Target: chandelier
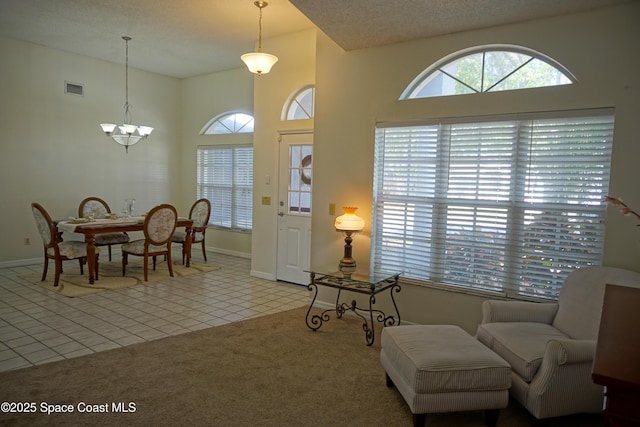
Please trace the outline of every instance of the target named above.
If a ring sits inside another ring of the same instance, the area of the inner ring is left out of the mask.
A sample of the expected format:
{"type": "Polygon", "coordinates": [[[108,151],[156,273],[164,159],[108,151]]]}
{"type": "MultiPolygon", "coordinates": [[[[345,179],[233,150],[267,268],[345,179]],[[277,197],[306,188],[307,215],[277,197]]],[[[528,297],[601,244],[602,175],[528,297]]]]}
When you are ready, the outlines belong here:
{"type": "Polygon", "coordinates": [[[146,126],[142,126],[131,124],[131,119],[130,110],[133,107],[129,104],[128,97],[128,43],[132,38],[124,35],[121,39],[125,40],[126,52],[125,77],[125,93],[124,116],[124,124],[120,125],[105,123],[99,124],[106,135],[111,137],[117,143],[125,147],[127,154],[129,146],[134,145],[142,139],[146,139],[153,131],[153,127],[146,126]]]}
{"type": "Polygon", "coordinates": [[[259,19],[258,50],[257,52],[247,53],[241,56],[242,61],[244,61],[250,72],[260,75],[268,73],[272,67],[278,60],[277,56],[262,52],[262,45],[261,41],[262,35],[262,9],[269,5],[266,1],[259,0],[254,2],[254,5],[259,8],[260,12],[259,19]]]}

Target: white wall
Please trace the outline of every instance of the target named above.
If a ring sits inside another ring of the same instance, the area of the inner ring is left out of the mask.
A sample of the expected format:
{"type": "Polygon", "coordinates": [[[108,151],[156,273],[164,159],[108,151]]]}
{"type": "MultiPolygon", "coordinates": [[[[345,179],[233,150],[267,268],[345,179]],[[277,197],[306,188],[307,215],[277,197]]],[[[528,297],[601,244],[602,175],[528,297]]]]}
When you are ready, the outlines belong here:
{"type": "MultiPolygon", "coordinates": [[[[200,135],[202,128],[214,117],[226,112],[241,112],[253,115],[253,103],[254,77],[245,67],[182,80],[182,97],[181,110],[183,118],[182,141],[182,161],[180,165],[182,179],[181,194],[186,216],[196,197],[197,170],[196,166],[198,146],[252,144],[253,140],[252,134],[218,135],[200,135]]],[[[222,252],[239,256],[250,256],[252,234],[218,230],[210,227],[206,233],[206,247],[222,252]]],[[[212,209],[216,209],[215,204],[212,209]]]]}
{"type": "MultiPolygon", "coordinates": [[[[375,122],[386,121],[604,107],[616,107],[616,117],[611,182],[611,193],[622,197],[636,209],[640,208],[640,194],[635,173],[640,157],[640,145],[636,130],[640,109],[640,59],[637,54],[640,46],[640,2],[582,14],[535,21],[345,53],[324,36],[318,36],[316,113],[315,122],[314,195],[313,204],[322,214],[329,203],[358,206],[358,214],[367,221],[367,227],[354,238],[354,257],[363,268],[369,259],[372,203],[372,177],[375,122]],[[579,82],[572,86],[403,101],[397,100],[405,87],[424,69],[444,56],[465,48],[496,43],[521,45],[544,53],[563,64],[577,76],[579,82]]],[[[480,302],[486,298],[406,285],[397,297],[406,320],[422,323],[457,323],[472,333],[480,316],[480,302]]],[[[608,214],[604,264],[640,271],[640,232],[634,221],[611,210],[608,214]]],[[[344,241],[332,228],[333,217],[321,214],[313,216],[312,239],[312,265],[326,265],[339,259],[344,241]]]]}
{"type": "MultiPolygon", "coordinates": [[[[31,212],[30,203],[39,201],[56,220],[76,215],[79,202],[87,196],[95,195],[105,199],[115,211],[120,211],[127,197],[137,198],[137,210],[141,212],[163,202],[176,203],[181,177],[178,169],[170,166],[180,160],[180,80],[129,68],[129,101],[133,106],[132,115],[134,122],[156,127],[152,135],[129,150],[129,154],[102,133],[99,124],[106,121],[122,122],[123,118],[125,71],[123,66],[7,38],[0,38],[0,56],[4,58],[0,73],[0,130],[0,173],[2,206],[0,263],[17,260],[42,258],[42,247],[31,212]],[[74,96],[64,94],[64,81],[85,85],[85,96],[74,96]],[[31,246],[24,245],[24,238],[31,238],[31,246]]],[[[135,55],[135,45],[130,45],[130,56],[135,55]]]]}
{"type": "Polygon", "coordinates": [[[252,274],[261,277],[275,279],[276,272],[278,171],[278,136],[280,132],[313,128],[313,120],[280,121],[282,108],[291,93],[305,84],[315,84],[315,29],[263,41],[263,50],[278,56],[279,60],[269,74],[255,77],[254,106],[256,121],[254,136],[254,205],[252,255],[252,274]],[[272,205],[261,205],[262,196],[271,196],[272,205]],[[265,183],[268,175],[270,184],[265,183]]]}

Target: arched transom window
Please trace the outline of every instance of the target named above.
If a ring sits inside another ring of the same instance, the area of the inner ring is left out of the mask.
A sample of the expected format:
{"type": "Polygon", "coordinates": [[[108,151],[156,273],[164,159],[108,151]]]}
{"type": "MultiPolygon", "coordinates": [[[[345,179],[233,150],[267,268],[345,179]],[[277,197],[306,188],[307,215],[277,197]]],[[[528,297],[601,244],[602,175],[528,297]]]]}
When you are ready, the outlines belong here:
{"type": "Polygon", "coordinates": [[[446,96],[553,86],[575,83],[575,79],[565,67],[545,55],[520,46],[495,45],[478,47],[457,52],[438,61],[418,75],[402,94],[399,100],[440,96],[446,96]]]}
{"type": "Polygon", "coordinates": [[[283,108],[281,120],[291,120],[308,119],[314,117],[314,107],[315,87],[312,85],[306,85],[291,93],[283,108]]]}
{"type": "Polygon", "coordinates": [[[202,129],[201,134],[223,134],[246,133],[252,133],[254,130],[254,117],[245,113],[231,112],[233,113],[225,113],[215,117],[208,122],[202,129]]]}

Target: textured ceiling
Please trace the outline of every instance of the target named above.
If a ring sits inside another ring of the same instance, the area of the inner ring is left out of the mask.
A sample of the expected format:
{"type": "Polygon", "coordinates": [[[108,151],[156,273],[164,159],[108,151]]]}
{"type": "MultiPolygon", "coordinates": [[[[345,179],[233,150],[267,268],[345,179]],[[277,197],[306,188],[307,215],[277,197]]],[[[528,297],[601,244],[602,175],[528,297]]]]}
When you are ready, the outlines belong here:
{"type": "MultiPolygon", "coordinates": [[[[259,12],[251,0],[0,0],[0,35],[118,63],[124,63],[124,43],[120,37],[127,35],[134,39],[129,43],[130,66],[157,73],[181,78],[241,67],[240,55],[253,50],[257,38],[259,12]]],[[[635,0],[269,0],[269,6],[263,10],[263,39],[308,29],[317,26],[345,50],[370,47],[461,31],[587,10],[635,0]]]]}
{"type": "Polygon", "coordinates": [[[445,34],[578,12],[627,2],[631,0],[371,0],[367,1],[333,0],[291,0],[289,1],[308,17],[321,30],[346,50],[350,50],[383,45],[445,34]]]}

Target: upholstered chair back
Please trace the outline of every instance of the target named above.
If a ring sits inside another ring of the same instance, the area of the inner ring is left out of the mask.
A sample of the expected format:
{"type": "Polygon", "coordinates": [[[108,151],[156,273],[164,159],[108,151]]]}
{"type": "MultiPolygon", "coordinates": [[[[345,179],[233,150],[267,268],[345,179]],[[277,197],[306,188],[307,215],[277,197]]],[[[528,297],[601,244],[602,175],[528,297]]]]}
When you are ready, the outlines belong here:
{"type": "Polygon", "coordinates": [[[210,215],[211,208],[210,207],[210,202],[206,199],[198,199],[191,208],[190,217],[193,221],[193,228],[196,229],[206,228],[210,215]]]}
{"type": "Polygon", "coordinates": [[[560,291],[559,298],[559,308],[553,323],[556,328],[575,339],[597,340],[606,283],[611,284],[636,287],[640,287],[640,274],[627,270],[610,267],[589,267],[574,270],[566,279],[560,291]]]}
{"type": "Polygon", "coordinates": [[[166,204],[162,204],[150,210],[145,219],[144,230],[145,238],[149,244],[159,246],[164,245],[171,241],[173,235],[176,227],[177,219],[177,214],[176,210],[173,206],[166,204]]]}
{"type": "Polygon", "coordinates": [[[80,203],[78,216],[86,218],[93,214],[93,218],[104,218],[110,211],[109,205],[103,200],[97,197],[90,197],[85,199],[80,203]]]}
{"type": "Polygon", "coordinates": [[[51,247],[54,240],[54,236],[52,228],[52,223],[51,219],[49,215],[43,207],[37,203],[32,203],[32,210],[38,231],[43,241],[45,247],[51,247]]]}

